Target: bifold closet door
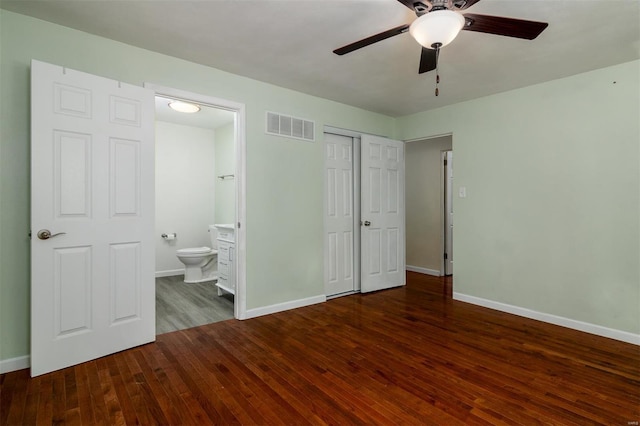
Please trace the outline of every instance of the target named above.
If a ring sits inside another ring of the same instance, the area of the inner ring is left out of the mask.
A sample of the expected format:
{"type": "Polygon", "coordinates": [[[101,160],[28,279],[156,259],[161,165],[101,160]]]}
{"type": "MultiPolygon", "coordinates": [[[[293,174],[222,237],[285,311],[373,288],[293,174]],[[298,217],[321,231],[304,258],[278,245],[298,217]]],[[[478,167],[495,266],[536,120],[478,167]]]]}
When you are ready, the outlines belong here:
{"type": "Polygon", "coordinates": [[[361,141],[361,249],[362,253],[361,264],[361,292],[367,292],[405,285],[405,205],[404,198],[405,188],[404,181],[405,175],[404,142],[368,135],[363,135],[361,141]]]}
{"type": "Polygon", "coordinates": [[[155,340],[154,215],[154,91],[32,60],[31,139],[31,210],[31,375],[35,376],[97,358],[155,340]]]}
{"type": "Polygon", "coordinates": [[[354,291],[354,238],[354,151],[353,138],[345,136],[325,133],[325,218],[324,246],[325,254],[325,295],[331,296],[354,291]]]}

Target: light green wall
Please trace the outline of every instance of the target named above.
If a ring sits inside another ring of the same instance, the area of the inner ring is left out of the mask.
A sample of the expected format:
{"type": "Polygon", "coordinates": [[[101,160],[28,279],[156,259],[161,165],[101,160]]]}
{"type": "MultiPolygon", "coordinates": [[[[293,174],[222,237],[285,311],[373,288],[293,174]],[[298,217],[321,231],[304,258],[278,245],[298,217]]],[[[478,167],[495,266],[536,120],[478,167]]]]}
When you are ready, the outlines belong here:
{"type": "Polygon", "coordinates": [[[469,295],[632,333],[640,333],[640,127],[640,60],[398,119],[399,137],[406,140],[452,132],[455,163],[454,192],[460,186],[467,186],[467,198],[454,198],[455,223],[454,232],[455,263],[454,292],[469,295]]]}
{"type": "Polygon", "coordinates": [[[2,10],[0,14],[0,110],[2,117],[0,156],[1,177],[0,262],[0,360],[26,355],[29,351],[29,268],[29,157],[29,66],[31,58],[134,84],[153,83],[246,104],[247,180],[247,308],[250,309],[323,294],[322,199],[323,189],[322,176],[323,164],[321,130],[326,125],[391,136],[395,126],[392,118],[242,77],[2,10]],[[272,110],[316,121],[319,139],[312,143],[264,135],[265,110],[272,110]]]}
{"type": "MultiPolygon", "coordinates": [[[[235,152],[234,124],[232,123],[220,127],[215,130],[215,166],[216,176],[225,175],[235,175],[235,164],[236,159],[235,152]]],[[[220,224],[227,224],[235,222],[235,179],[216,179],[215,188],[215,223],[220,224]]]]}
{"type": "Polygon", "coordinates": [[[266,109],[313,120],[320,132],[324,124],[408,140],[452,132],[456,166],[456,184],[467,186],[468,198],[454,200],[456,223],[454,239],[456,262],[454,291],[634,333],[640,333],[640,248],[639,61],[624,64],[411,116],[395,119],[252,80],[23,16],[0,9],[0,361],[29,354],[29,107],[29,63],[32,58],[135,84],[148,82],[244,103],[247,111],[247,309],[323,294],[322,240],[322,142],[308,143],[263,134],[266,109]]]}

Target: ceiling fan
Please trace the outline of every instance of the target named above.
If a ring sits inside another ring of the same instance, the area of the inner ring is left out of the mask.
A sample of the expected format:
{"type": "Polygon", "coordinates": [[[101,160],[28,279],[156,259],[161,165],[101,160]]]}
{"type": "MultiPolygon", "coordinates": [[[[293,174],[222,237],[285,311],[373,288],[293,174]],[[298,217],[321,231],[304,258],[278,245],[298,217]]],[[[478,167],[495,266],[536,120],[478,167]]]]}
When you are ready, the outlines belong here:
{"type": "Polygon", "coordinates": [[[437,62],[440,48],[450,43],[458,34],[462,30],[473,31],[532,40],[536,38],[548,25],[547,23],[502,17],[467,13],[463,15],[459,11],[467,9],[481,0],[424,0],[420,1],[406,0],[397,0],[415,12],[418,17],[412,23],[399,26],[363,39],[334,50],[337,55],[343,55],[372,44],[403,33],[408,32],[422,45],[422,50],[419,68],[419,73],[425,73],[437,68],[437,62]]]}

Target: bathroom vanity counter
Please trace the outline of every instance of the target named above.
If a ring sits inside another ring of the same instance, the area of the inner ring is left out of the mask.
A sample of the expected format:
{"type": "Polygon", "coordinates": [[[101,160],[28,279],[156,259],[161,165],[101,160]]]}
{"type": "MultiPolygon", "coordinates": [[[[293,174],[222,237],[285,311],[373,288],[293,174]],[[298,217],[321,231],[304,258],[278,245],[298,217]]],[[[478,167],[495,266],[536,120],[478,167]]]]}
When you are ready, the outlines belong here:
{"type": "Polygon", "coordinates": [[[219,229],[227,229],[234,230],[235,228],[234,224],[232,223],[230,224],[215,224],[214,226],[219,229]]]}
{"type": "Polygon", "coordinates": [[[233,224],[215,224],[218,231],[217,242],[218,240],[218,280],[216,284],[218,288],[218,295],[222,295],[225,292],[235,295],[235,267],[234,263],[235,257],[235,229],[233,224]]]}
{"type": "Polygon", "coordinates": [[[213,226],[215,226],[217,230],[217,241],[224,241],[232,243],[235,243],[235,229],[233,224],[217,224],[213,226]]]}

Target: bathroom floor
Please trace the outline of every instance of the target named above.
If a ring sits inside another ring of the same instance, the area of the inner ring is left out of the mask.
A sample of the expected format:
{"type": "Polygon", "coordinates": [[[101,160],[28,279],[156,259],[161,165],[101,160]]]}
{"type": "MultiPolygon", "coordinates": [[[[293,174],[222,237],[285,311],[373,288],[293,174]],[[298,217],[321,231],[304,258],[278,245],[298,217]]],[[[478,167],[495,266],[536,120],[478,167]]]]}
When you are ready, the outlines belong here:
{"type": "Polygon", "coordinates": [[[233,295],[225,294],[218,296],[216,287],[213,282],[190,284],[183,283],[183,275],[156,278],[156,335],[217,322],[233,318],[234,306],[234,300],[233,295]]]}

